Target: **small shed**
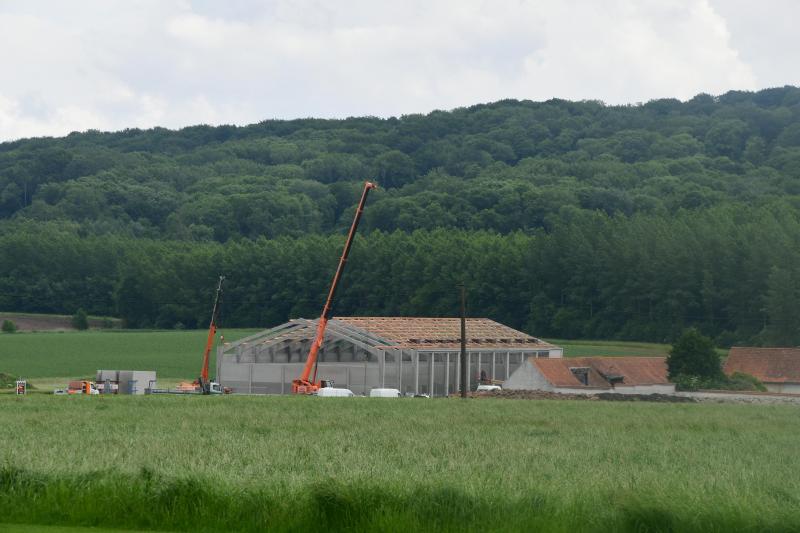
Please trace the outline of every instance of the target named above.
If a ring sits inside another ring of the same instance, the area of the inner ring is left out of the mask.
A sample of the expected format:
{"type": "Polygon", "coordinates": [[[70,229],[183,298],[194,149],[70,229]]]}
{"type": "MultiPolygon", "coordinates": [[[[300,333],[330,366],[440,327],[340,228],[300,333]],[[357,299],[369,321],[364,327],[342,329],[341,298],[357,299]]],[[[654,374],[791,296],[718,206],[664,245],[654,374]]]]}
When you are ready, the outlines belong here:
{"type": "Polygon", "coordinates": [[[104,385],[107,383],[111,386],[111,391],[121,394],[126,394],[141,395],[145,394],[145,389],[156,388],[157,384],[156,371],[120,370],[98,370],[96,374],[96,382],[98,386],[103,392],[107,392],[104,385]]]}
{"type": "Polygon", "coordinates": [[[724,372],[728,375],[738,372],[752,375],[760,380],[770,392],[800,394],[800,348],[795,347],[771,348],[749,347],[732,347],[723,368],[724,372]]]}
{"type": "Polygon", "coordinates": [[[576,394],[593,394],[603,392],[626,394],[674,394],[675,387],[668,379],[666,357],[626,357],[594,357],[547,359],[529,359],[518,369],[514,372],[504,384],[504,389],[535,390],[576,394]]]}

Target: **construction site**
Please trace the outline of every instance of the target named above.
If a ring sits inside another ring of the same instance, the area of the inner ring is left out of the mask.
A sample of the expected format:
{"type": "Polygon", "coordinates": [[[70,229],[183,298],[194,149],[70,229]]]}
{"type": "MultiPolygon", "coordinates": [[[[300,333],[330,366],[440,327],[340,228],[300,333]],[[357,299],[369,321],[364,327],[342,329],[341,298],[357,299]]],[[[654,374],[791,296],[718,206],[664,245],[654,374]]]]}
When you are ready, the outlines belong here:
{"type": "MultiPolygon", "coordinates": [[[[347,388],[358,394],[368,395],[371,389],[393,387],[405,395],[447,396],[461,390],[460,320],[455,318],[361,317],[337,317],[327,323],[324,340],[316,356],[317,373],[333,386],[347,388]]],[[[293,379],[302,372],[320,320],[297,319],[232,343],[225,343],[217,348],[217,376],[220,383],[238,393],[261,394],[282,394],[290,392],[293,379]]],[[[466,323],[466,388],[473,391],[479,383],[492,384],[504,382],[529,358],[561,358],[563,349],[485,318],[467,318],[466,323]]]]}

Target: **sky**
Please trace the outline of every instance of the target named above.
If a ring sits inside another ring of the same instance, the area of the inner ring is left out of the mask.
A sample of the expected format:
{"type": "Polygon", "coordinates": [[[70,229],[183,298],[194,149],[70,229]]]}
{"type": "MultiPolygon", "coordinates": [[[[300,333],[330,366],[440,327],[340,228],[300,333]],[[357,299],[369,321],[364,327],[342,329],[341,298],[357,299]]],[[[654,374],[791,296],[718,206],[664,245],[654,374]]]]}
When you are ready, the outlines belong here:
{"type": "Polygon", "coordinates": [[[779,0],[387,0],[0,0],[0,141],[35,136],[59,136],[74,131],[162,127],[176,128],[197,124],[249,124],[272,118],[375,116],[384,117],[449,109],[508,98],[542,100],[553,98],[601,100],[609,104],[636,103],[669,96],[685,100],[701,92],[713,94],[800,84],[800,43],[794,26],[800,18],[800,0],[779,0]]]}

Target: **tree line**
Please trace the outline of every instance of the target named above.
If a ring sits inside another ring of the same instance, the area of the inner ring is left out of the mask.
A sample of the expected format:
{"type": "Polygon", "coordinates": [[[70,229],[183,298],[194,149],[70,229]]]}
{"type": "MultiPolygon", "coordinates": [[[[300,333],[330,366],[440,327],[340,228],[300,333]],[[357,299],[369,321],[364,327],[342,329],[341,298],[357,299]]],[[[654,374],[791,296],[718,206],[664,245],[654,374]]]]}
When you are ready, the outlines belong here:
{"type": "Polygon", "coordinates": [[[800,88],[784,87],[754,92],[732,91],[717,97],[701,94],[685,102],[667,98],[633,106],[607,106],[598,101],[505,101],[442,112],[383,119],[370,117],[330,120],[267,121],[248,126],[196,126],[174,131],[162,129],[75,133],[62,138],[27,139],[0,144],[0,231],[5,231],[9,220],[37,223],[76,222],[84,235],[121,235],[140,238],[220,242],[344,231],[363,179],[375,179],[380,185],[365,215],[364,229],[388,232],[443,228],[500,232],[549,230],[563,208],[624,215],[647,214],[669,217],[681,209],[700,210],[733,203],[764,205],[778,198],[797,198],[800,193],[800,88]]]}
{"type": "MultiPolygon", "coordinates": [[[[686,327],[694,326],[721,345],[744,343],[795,345],[800,341],[800,211],[792,200],[776,200],[761,206],[725,205],[700,210],[680,209],[670,216],[642,213],[628,216],[563,207],[547,229],[503,233],[479,230],[368,231],[358,237],[337,299],[335,314],[437,316],[454,316],[458,309],[456,286],[463,280],[468,286],[470,315],[489,317],[539,336],[613,338],[672,342],[686,327]]],[[[17,220],[0,237],[0,308],[20,311],[70,313],[81,308],[92,314],[121,316],[129,327],[205,327],[219,273],[228,277],[223,306],[223,326],[267,327],[295,317],[317,316],[343,244],[342,234],[230,240],[225,243],[137,238],[124,235],[85,235],[81,224],[51,223],[32,224],[17,220]]]]}

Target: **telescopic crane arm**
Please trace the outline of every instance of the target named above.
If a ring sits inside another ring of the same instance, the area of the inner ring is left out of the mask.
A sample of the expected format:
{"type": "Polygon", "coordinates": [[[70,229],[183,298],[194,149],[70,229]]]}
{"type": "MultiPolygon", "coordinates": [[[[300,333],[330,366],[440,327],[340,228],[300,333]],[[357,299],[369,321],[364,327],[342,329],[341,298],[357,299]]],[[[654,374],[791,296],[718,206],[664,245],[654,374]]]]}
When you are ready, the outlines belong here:
{"type": "Polygon", "coordinates": [[[314,392],[320,388],[320,383],[316,379],[316,366],[318,354],[324,339],[326,327],[331,315],[333,302],[339,282],[343,273],[348,257],[363,211],[369,191],[377,187],[374,183],[366,181],[364,187],[339,263],[331,284],[326,302],[319,320],[317,330],[301,375],[298,379],[293,380],[292,387],[293,393],[309,394],[314,392]],[[311,377],[312,369],[314,373],[313,380],[311,377]]]}
{"type": "Polygon", "coordinates": [[[220,275],[214,302],[208,333],[207,341],[204,352],[202,368],[201,367],[200,384],[201,388],[206,386],[209,382],[209,364],[210,352],[213,346],[215,336],[217,329],[217,322],[219,310],[223,292],[222,288],[225,277],[220,275]]]}

